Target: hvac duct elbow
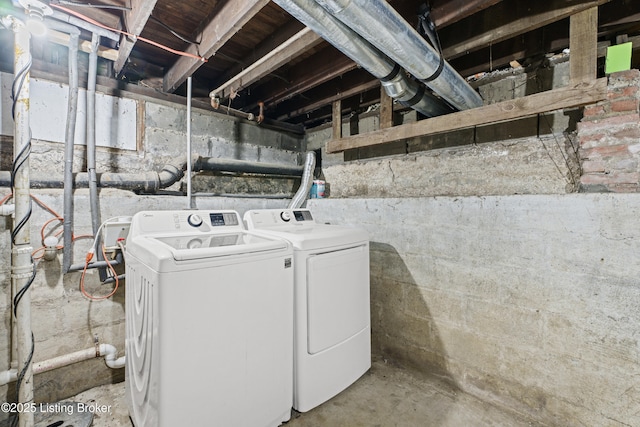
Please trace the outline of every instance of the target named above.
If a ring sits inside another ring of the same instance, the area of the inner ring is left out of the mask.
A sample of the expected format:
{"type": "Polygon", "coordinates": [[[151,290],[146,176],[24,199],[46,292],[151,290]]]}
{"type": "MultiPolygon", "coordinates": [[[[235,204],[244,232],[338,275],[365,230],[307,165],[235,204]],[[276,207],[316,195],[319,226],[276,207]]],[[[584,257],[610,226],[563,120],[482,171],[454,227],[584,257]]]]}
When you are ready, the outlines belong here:
{"type": "Polygon", "coordinates": [[[313,182],[313,175],[316,163],[315,152],[311,151],[307,153],[305,165],[301,181],[300,186],[291,201],[288,207],[290,209],[295,209],[300,208],[307,199],[313,182]]]}
{"type": "Polygon", "coordinates": [[[398,65],[397,72],[391,78],[381,80],[382,85],[389,96],[397,100],[402,104],[408,107],[412,108],[429,117],[439,116],[453,112],[452,108],[440,99],[426,91],[424,87],[408,77],[398,65]]]}
{"type": "Polygon", "coordinates": [[[481,106],[483,102],[479,94],[445,61],[441,73],[436,78],[434,75],[440,63],[440,54],[384,0],[314,0],[330,13],[400,65],[417,78],[425,83],[435,92],[455,107],[462,110],[481,106]]]}

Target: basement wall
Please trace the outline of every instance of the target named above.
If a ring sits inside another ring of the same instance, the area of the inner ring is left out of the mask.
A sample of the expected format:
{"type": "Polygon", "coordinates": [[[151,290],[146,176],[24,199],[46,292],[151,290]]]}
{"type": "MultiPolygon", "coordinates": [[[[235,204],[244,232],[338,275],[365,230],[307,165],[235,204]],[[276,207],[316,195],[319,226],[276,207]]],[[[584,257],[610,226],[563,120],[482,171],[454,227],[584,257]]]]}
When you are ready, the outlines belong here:
{"type": "MultiPolygon", "coordinates": [[[[32,324],[35,340],[34,362],[38,362],[71,352],[93,347],[95,336],[102,343],[111,343],[123,356],[125,335],[124,290],[125,283],[121,283],[114,297],[101,301],[90,301],[80,293],[81,272],[62,273],[62,253],[55,261],[39,261],[35,281],[31,288],[32,301],[32,324]]],[[[100,146],[97,153],[98,172],[122,172],[159,171],[163,166],[186,154],[186,106],[123,92],[120,97],[134,104],[133,117],[126,117],[135,123],[136,135],[130,150],[100,146]]],[[[194,109],[192,119],[192,152],[203,156],[287,164],[302,164],[304,157],[304,141],[302,137],[275,131],[244,120],[202,109],[194,109]]],[[[193,181],[194,192],[201,193],[194,198],[196,207],[204,209],[234,209],[242,215],[248,209],[286,207],[297,185],[296,179],[267,177],[259,175],[212,174],[204,179],[200,173],[193,181]],[[208,197],[210,193],[236,195],[242,197],[208,197]]],[[[102,359],[96,359],[35,376],[35,401],[53,403],[99,385],[124,380],[124,369],[109,370],[102,359]]],[[[117,216],[130,216],[141,210],[186,209],[189,204],[184,196],[178,196],[183,185],[179,183],[157,195],[138,195],[128,191],[109,189],[100,189],[100,208],[102,221],[117,216]]],[[[9,369],[10,357],[11,305],[10,296],[11,270],[10,217],[0,217],[0,278],[0,370],[9,369]]],[[[31,173],[63,179],[63,144],[45,140],[32,140],[31,173]]],[[[82,264],[92,242],[91,238],[80,238],[91,234],[90,210],[87,189],[75,189],[74,194],[74,235],[79,237],[74,244],[74,262],[82,264]]],[[[31,223],[31,244],[35,250],[42,245],[41,227],[54,216],[34,202],[31,223]]],[[[31,193],[60,215],[63,211],[63,191],[59,189],[36,189],[31,193]]],[[[86,275],[86,288],[91,294],[106,295],[113,289],[113,285],[100,285],[97,271],[89,270],[86,275]]],[[[2,170],[9,170],[12,156],[12,137],[0,137],[0,150],[2,154],[2,170]]],[[[84,145],[76,145],[74,156],[74,171],[86,171],[84,145]]],[[[15,401],[14,383],[0,387],[0,401],[15,401]]],[[[46,227],[45,233],[50,236],[62,231],[61,223],[55,221],[46,227]]],[[[10,188],[0,188],[0,197],[10,193],[10,188]]],[[[53,123],[33,123],[38,126],[53,126],[53,123]]],[[[1,93],[3,102],[9,94],[3,89],[1,93]]],[[[67,109],[64,104],[50,107],[67,109]]],[[[0,414],[0,421],[6,418],[7,414],[0,414]]]]}
{"type": "MultiPolygon", "coordinates": [[[[638,254],[640,250],[638,175],[638,145],[640,72],[634,70],[610,76],[608,100],[570,115],[579,119],[564,131],[476,143],[447,134],[440,139],[453,147],[421,152],[409,151],[410,143],[405,140],[402,154],[355,159],[351,153],[323,157],[323,174],[331,191],[331,198],[310,200],[308,205],[319,221],[364,227],[371,235],[371,302],[373,351],[390,360],[442,377],[475,396],[550,426],[619,426],[640,425],[640,346],[638,302],[640,298],[638,254]],[[559,158],[578,161],[577,167],[559,158]]],[[[309,136],[309,145],[331,138],[322,130],[309,136]]],[[[502,129],[509,129],[514,123],[504,123],[502,129]]]]}

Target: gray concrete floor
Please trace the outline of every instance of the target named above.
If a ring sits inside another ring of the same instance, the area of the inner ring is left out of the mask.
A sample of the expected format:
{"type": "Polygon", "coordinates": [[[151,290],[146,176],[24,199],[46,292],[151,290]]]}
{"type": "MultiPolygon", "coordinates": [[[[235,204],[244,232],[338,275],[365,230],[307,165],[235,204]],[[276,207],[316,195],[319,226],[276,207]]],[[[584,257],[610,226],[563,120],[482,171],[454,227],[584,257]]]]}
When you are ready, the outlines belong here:
{"type": "MultiPolygon", "coordinates": [[[[464,393],[458,391],[442,381],[399,367],[380,359],[375,359],[371,370],[345,391],[324,404],[306,413],[301,414],[295,413],[285,427],[431,427],[466,427],[497,426],[512,427],[525,426],[530,427],[539,425],[515,414],[504,411],[464,393]]],[[[88,404],[111,405],[111,412],[95,415],[92,426],[97,427],[131,427],[124,396],[124,383],[93,388],[78,395],[73,400],[88,404]]]]}

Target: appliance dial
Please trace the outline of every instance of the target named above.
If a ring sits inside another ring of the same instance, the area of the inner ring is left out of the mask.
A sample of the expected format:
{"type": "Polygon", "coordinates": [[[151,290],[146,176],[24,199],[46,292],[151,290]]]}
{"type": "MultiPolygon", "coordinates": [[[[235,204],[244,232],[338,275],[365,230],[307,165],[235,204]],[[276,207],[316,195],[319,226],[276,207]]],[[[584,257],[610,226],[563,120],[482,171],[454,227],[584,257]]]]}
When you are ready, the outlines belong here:
{"type": "Polygon", "coordinates": [[[280,215],[281,219],[286,222],[289,222],[291,219],[290,213],[286,211],[282,211],[280,215]]]}
{"type": "Polygon", "coordinates": [[[202,225],[203,221],[203,219],[197,214],[190,214],[187,220],[190,225],[194,227],[198,227],[202,225]]]}

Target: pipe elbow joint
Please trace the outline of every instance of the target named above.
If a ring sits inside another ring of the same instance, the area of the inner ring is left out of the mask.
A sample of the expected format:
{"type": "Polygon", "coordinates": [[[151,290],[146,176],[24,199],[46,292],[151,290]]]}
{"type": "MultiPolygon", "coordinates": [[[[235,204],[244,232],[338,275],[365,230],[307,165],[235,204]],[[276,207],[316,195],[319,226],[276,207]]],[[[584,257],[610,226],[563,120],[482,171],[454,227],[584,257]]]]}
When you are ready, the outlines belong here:
{"type": "Polygon", "coordinates": [[[184,177],[184,172],[181,167],[169,164],[164,166],[162,170],[158,174],[158,188],[164,188],[168,187],[172,185],[184,177]]]}

